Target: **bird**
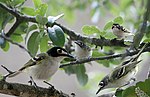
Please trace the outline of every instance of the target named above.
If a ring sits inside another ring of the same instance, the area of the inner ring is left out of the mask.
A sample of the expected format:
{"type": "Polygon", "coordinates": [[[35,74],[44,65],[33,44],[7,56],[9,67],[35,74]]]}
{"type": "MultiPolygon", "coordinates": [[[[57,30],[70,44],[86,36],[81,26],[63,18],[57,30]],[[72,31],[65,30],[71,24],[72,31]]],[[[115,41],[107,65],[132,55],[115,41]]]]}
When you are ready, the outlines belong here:
{"type": "Polygon", "coordinates": [[[123,39],[127,37],[128,36],[134,36],[134,34],[133,34],[122,26],[117,23],[114,23],[112,26],[112,30],[114,35],[117,36],[118,39],[123,39]]]}
{"type": "Polygon", "coordinates": [[[140,60],[138,61],[138,57],[139,57],[146,46],[145,44],[140,51],[139,50],[138,54],[132,57],[128,60],[123,61],[119,66],[115,68],[100,81],[99,86],[100,87],[96,93],[97,94],[102,90],[109,88],[120,88],[127,85],[131,83],[131,81],[135,81],[135,76],[137,73],[138,62],[139,64],[142,60],[140,60]]]}
{"type": "Polygon", "coordinates": [[[77,40],[79,41],[75,41],[75,55],[77,60],[80,60],[86,58],[90,58],[92,55],[92,50],[89,46],[82,42],[83,41],[77,40]]]}
{"type": "Polygon", "coordinates": [[[58,69],[59,67],[60,62],[66,57],[74,58],[73,55],[69,54],[64,48],[60,47],[53,47],[50,49],[45,53],[41,53],[37,55],[31,59],[22,67],[18,70],[14,72],[8,76],[10,78],[15,76],[26,70],[28,70],[29,73],[31,77],[35,78],[33,79],[42,80],[47,80],[53,76],[51,75],[54,75],[58,69]]]}

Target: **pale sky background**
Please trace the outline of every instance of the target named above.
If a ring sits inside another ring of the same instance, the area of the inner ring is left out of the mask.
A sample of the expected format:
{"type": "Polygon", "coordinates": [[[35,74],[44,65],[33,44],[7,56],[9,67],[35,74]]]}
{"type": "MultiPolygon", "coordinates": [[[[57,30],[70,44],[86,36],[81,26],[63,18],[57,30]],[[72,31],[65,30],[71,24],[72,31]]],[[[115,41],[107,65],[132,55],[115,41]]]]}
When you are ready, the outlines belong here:
{"type": "MultiPolygon", "coordinates": [[[[96,88],[92,90],[87,90],[83,88],[85,87],[80,86],[79,83],[78,83],[75,75],[68,76],[64,71],[59,69],[54,75],[49,82],[50,83],[57,89],[63,91],[64,93],[71,94],[72,92],[76,94],[76,97],[96,97],[95,93],[96,93],[98,86],[97,88],[98,83],[97,82],[93,82],[93,86],[91,86],[96,88]]],[[[4,65],[8,68],[14,71],[20,68],[25,63],[30,59],[29,55],[24,51],[18,47],[13,45],[12,44],[8,52],[3,52],[0,48],[0,65],[4,65]]],[[[77,32],[81,32],[80,28],[81,29],[83,25],[95,25],[99,27],[99,28],[103,28],[104,25],[108,20],[100,19],[98,23],[96,24],[91,23],[90,20],[90,12],[88,9],[85,11],[76,11],[76,18],[75,23],[71,24],[71,25],[63,21],[66,21],[62,19],[58,21],[58,22],[67,27],[68,27],[77,32]]],[[[87,74],[92,78],[93,75],[98,74],[106,73],[111,70],[108,70],[110,69],[103,67],[105,66],[99,65],[94,63],[92,66],[88,65],[86,66],[87,70],[87,74]]],[[[7,79],[7,81],[11,82],[28,84],[29,78],[28,74],[24,73],[21,74],[11,79],[7,79]]],[[[138,73],[138,80],[141,80],[145,78],[146,77],[146,73],[148,70],[148,66],[149,62],[144,60],[148,58],[142,56],[142,57],[144,61],[139,65],[142,65],[142,73],[138,73]]],[[[48,87],[48,85],[46,85],[42,82],[38,82],[36,81],[38,85],[44,87],[48,87]]],[[[0,69],[0,74],[7,74],[7,73],[1,66],[0,69]]],[[[14,97],[12,96],[6,95],[0,94],[0,97],[14,97]]],[[[31,4],[32,4],[30,0],[27,0],[26,5],[31,4]]],[[[104,17],[106,18],[108,19],[108,17],[104,17]]],[[[25,44],[23,43],[22,43],[23,45],[25,44]]],[[[100,78],[99,80],[101,80],[100,78]]]]}

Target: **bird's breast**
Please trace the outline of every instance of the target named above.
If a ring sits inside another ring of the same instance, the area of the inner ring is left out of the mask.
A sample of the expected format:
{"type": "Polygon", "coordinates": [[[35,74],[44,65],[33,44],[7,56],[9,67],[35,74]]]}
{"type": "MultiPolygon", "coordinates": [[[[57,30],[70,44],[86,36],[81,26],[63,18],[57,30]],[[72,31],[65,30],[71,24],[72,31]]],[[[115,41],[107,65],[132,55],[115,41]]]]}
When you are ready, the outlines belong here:
{"type": "Polygon", "coordinates": [[[60,63],[56,62],[51,62],[50,60],[48,61],[44,62],[46,61],[40,63],[35,66],[34,65],[31,69],[30,67],[31,71],[30,69],[30,74],[33,78],[41,80],[46,80],[50,78],[51,76],[55,74],[55,73],[58,69],[58,64],[60,63]]]}

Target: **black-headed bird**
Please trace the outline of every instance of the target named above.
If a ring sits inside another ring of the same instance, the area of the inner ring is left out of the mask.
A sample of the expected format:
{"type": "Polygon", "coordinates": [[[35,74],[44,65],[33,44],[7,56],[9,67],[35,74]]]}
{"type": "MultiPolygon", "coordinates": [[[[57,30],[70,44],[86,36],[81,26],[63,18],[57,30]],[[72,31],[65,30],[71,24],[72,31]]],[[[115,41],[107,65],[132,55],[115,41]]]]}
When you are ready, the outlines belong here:
{"type": "Polygon", "coordinates": [[[90,58],[92,55],[92,50],[89,46],[82,42],[83,41],[77,40],[79,41],[75,41],[75,55],[77,60],[83,59],[86,58],[90,58]]]}
{"type": "Polygon", "coordinates": [[[116,23],[115,22],[112,26],[112,30],[114,35],[117,36],[118,39],[123,39],[127,37],[128,36],[134,36],[134,34],[133,34],[127,30],[122,26],[116,23]]]}
{"type": "Polygon", "coordinates": [[[97,94],[102,90],[109,88],[119,88],[127,85],[131,83],[131,81],[134,81],[135,80],[135,76],[137,73],[138,62],[139,64],[142,60],[140,60],[138,61],[138,57],[139,57],[146,46],[147,45],[144,45],[137,55],[136,55],[132,57],[128,60],[123,61],[119,66],[115,68],[100,81],[99,86],[100,87],[96,93],[97,94]]]}
{"type": "Polygon", "coordinates": [[[60,62],[66,57],[74,58],[73,57],[73,56],[68,53],[64,48],[58,47],[53,47],[50,49],[45,53],[41,53],[37,55],[33,58],[28,61],[24,66],[17,71],[16,71],[8,76],[9,78],[12,77],[13,77],[19,74],[25,70],[28,70],[30,77],[31,75],[34,79],[43,80],[48,80],[51,76],[55,74],[59,67],[60,62]]]}

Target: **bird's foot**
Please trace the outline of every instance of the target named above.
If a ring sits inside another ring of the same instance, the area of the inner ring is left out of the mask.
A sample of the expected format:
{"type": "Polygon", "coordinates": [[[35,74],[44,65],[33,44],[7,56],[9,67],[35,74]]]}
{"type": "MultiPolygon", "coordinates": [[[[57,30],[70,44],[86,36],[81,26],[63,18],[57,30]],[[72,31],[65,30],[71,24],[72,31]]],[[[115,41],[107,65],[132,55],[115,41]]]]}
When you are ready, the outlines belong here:
{"type": "Polygon", "coordinates": [[[54,86],[46,81],[42,81],[51,87],[49,87],[50,90],[54,90],[55,89],[54,86]]]}
{"type": "Polygon", "coordinates": [[[38,87],[34,80],[33,80],[32,76],[30,76],[30,80],[27,82],[31,84],[29,85],[33,85],[37,90],[38,88],[38,87]]]}

